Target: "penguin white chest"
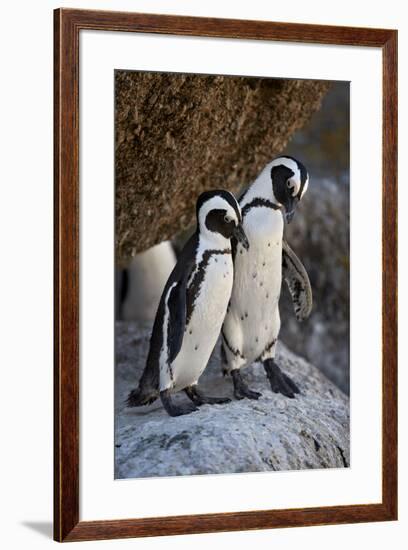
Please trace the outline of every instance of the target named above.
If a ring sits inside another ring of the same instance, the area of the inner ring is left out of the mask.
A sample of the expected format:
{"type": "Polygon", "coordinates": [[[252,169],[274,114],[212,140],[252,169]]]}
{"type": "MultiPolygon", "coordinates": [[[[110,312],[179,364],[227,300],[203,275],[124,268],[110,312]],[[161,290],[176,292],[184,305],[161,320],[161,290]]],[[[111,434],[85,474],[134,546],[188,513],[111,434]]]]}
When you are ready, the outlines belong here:
{"type": "MultiPolygon", "coordinates": [[[[173,386],[176,391],[196,383],[206,366],[217,341],[231,295],[233,280],[233,267],[231,253],[218,254],[213,252],[199,279],[199,283],[192,298],[192,312],[185,331],[181,350],[172,365],[173,377],[173,386]]],[[[194,271],[190,283],[194,282],[194,271]]]]}
{"type": "Polygon", "coordinates": [[[240,350],[248,362],[252,362],[261,355],[267,346],[277,337],[280,327],[279,311],[278,306],[281,289],[282,271],[282,250],[283,220],[281,212],[264,208],[253,208],[247,214],[244,220],[244,228],[250,244],[249,250],[245,251],[239,245],[235,259],[234,274],[234,284],[231,300],[231,305],[225,324],[227,335],[233,347],[240,350]]]}

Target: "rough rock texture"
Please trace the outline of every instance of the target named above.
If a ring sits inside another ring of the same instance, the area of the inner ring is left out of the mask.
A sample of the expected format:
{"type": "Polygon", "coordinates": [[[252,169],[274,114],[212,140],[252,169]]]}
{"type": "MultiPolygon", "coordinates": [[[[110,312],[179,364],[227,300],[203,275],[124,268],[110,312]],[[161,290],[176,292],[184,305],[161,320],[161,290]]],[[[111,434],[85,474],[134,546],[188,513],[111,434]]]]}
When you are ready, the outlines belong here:
{"type": "Polygon", "coordinates": [[[299,207],[292,223],[286,227],[286,235],[289,242],[304,263],[310,276],[314,297],[314,305],[311,317],[305,323],[297,323],[292,313],[292,306],[286,295],[281,302],[282,325],[280,337],[295,353],[301,353],[345,392],[349,393],[349,323],[350,305],[349,217],[350,207],[349,186],[350,84],[346,82],[336,82],[324,97],[321,108],[304,128],[293,136],[285,152],[301,159],[308,168],[310,175],[309,189],[299,207]]]}
{"type": "Polygon", "coordinates": [[[322,81],[148,73],[117,71],[115,75],[115,118],[116,252],[118,261],[124,264],[135,254],[175,235],[193,222],[195,200],[202,190],[222,187],[235,191],[244,183],[251,181],[267,161],[282,151],[293,132],[302,126],[319,107],[322,98],[330,84],[322,81]]]}
{"type": "Polygon", "coordinates": [[[317,366],[344,392],[349,393],[349,300],[350,296],[349,283],[350,272],[349,259],[349,205],[348,186],[345,192],[337,182],[329,180],[319,180],[313,182],[299,208],[293,223],[286,228],[286,236],[290,244],[302,260],[309,274],[314,295],[314,305],[311,316],[304,323],[298,323],[292,313],[293,306],[287,291],[283,291],[280,304],[282,323],[280,337],[294,352],[301,353],[317,366]]]}
{"type": "MultiPolygon", "coordinates": [[[[116,414],[115,455],[115,478],[121,478],[265,471],[341,467],[349,467],[349,399],[311,365],[293,354],[281,344],[278,350],[277,360],[286,373],[291,375],[301,389],[303,395],[289,399],[271,392],[261,367],[255,365],[245,370],[245,374],[252,387],[264,394],[258,401],[241,400],[222,405],[202,406],[199,411],[183,417],[169,418],[158,401],[147,407],[131,409],[124,406],[124,401],[130,388],[134,387],[142,371],[147,353],[150,327],[132,323],[118,322],[116,328],[116,362],[115,385],[116,414]]],[[[202,388],[212,395],[232,395],[231,379],[221,377],[218,345],[201,380],[202,388]]]]}

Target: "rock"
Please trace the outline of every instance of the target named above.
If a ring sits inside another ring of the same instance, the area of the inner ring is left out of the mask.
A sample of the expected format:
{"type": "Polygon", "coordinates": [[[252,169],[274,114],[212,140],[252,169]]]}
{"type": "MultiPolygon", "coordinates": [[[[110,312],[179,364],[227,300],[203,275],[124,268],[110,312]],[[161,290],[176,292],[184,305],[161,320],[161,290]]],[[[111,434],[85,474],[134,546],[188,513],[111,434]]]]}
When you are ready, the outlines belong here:
{"type": "Polygon", "coordinates": [[[282,151],[293,132],[302,126],[319,107],[323,96],[330,86],[329,82],[312,80],[277,79],[115,71],[115,129],[116,257],[121,264],[125,264],[137,253],[174,236],[191,225],[194,220],[196,198],[205,189],[223,188],[236,191],[244,184],[251,182],[265,164],[282,151]]]}
{"type": "Polygon", "coordinates": [[[345,190],[333,180],[315,178],[298,209],[293,223],[286,227],[285,235],[290,245],[301,259],[308,271],[313,291],[314,304],[311,316],[304,323],[298,323],[292,313],[293,306],[285,287],[280,304],[282,323],[280,338],[295,352],[304,354],[311,362],[322,370],[326,376],[345,392],[349,394],[349,306],[350,302],[349,227],[349,201],[348,186],[345,190]]]}
{"type": "MultiPolygon", "coordinates": [[[[261,366],[255,365],[245,370],[245,376],[255,390],[261,391],[263,395],[258,401],[243,400],[221,405],[203,405],[199,411],[186,416],[171,418],[163,409],[159,400],[150,406],[139,408],[126,408],[123,403],[130,389],[136,385],[143,369],[148,349],[150,326],[133,323],[118,322],[116,333],[116,362],[115,385],[116,419],[115,448],[115,478],[126,478],[283,470],[293,470],[315,468],[340,468],[349,466],[349,399],[321,374],[319,370],[291,352],[282,343],[278,348],[277,361],[285,372],[291,376],[301,389],[302,395],[292,400],[271,392],[261,366]]],[[[231,379],[221,377],[218,345],[200,381],[201,387],[211,395],[232,395],[231,379]]],[[[179,399],[187,399],[183,394],[179,399]]]]}
{"type": "Polygon", "coordinates": [[[313,289],[314,305],[311,317],[305,323],[297,323],[292,313],[292,305],[286,293],[280,303],[282,318],[280,337],[294,353],[300,353],[323,371],[326,376],[345,392],[349,394],[349,327],[350,307],[349,215],[350,209],[349,164],[350,144],[350,82],[335,82],[323,99],[321,107],[308,124],[293,136],[285,152],[302,160],[307,167],[310,175],[309,189],[299,207],[292,223],[286,227],[286,237],[307,268],[313,289]]]}

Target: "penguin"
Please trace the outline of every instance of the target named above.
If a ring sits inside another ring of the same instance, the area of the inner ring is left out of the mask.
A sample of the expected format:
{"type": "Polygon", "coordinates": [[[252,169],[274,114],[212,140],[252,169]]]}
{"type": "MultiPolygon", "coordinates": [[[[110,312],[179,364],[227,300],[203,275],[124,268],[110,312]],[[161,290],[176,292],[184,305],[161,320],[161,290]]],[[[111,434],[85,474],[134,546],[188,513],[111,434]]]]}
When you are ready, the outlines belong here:
{"type": "Polygon", "coordinates": [[[148,356],[145,368],[137,388],[131,391],[127,399],[127,405],[131,407],[149,404],[159,397],[169,416],[178,416],[194,412],[201,404],[216,404],[230,402],[229,398],[205,396],[197,386],[198,381],[206,366],[217,341],[226,312],[233,285],[233,265],[231,243],[232,237],[244,249],[248,249],[248,241],[242,227],[242,216],[238,202],[232,194],[223,190],[202,192],[197,201],[196,208],[197,227],[181,252],[177,262],[166,283],[158,307],[152,331],[148,356]],[[174,393],[184,390],[190,401],[183,404],[174,402],[174,393]]]}
{"type": "Polygon", "coordinates": [[[222,360],[223,372],[232,376],[235,399],[258,399],[262,394],[250,389],[239,371],[254,362],[262,363],[273,392],[292,398],[299,392],[299,388],[279,367],[275,361],[276,346],[280,328],[279,302],[282,278],[287,283],[292,299],[297,320],[301,321],[309,317],[312,307],[312,291],[308,275],[302,263],[283,238],[284,220],[288,223],[292,220],[296,207],[307,191],[309,180],[307,170],[300,161],[288,156],[282,156],[269,163],[239,199],[243,220],[242,224],[250,245],[248,252],[244,254],[241,244],[233,240],[234,283],[229,306],[222,328],[222,360]]]}

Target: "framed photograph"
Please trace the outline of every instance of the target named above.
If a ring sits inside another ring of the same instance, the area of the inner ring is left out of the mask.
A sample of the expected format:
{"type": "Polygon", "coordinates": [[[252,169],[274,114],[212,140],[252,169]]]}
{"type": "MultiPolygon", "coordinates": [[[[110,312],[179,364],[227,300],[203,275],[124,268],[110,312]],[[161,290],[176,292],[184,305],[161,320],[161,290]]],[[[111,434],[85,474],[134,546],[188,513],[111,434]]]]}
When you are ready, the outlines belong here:
{"type": "Polygon", "coordinates": [[[397,517],[397,31],[392,30],[65,9],[54,12],[55,313],[54,430],[54,537],[58,542],[393,520],[397,517]]]}

